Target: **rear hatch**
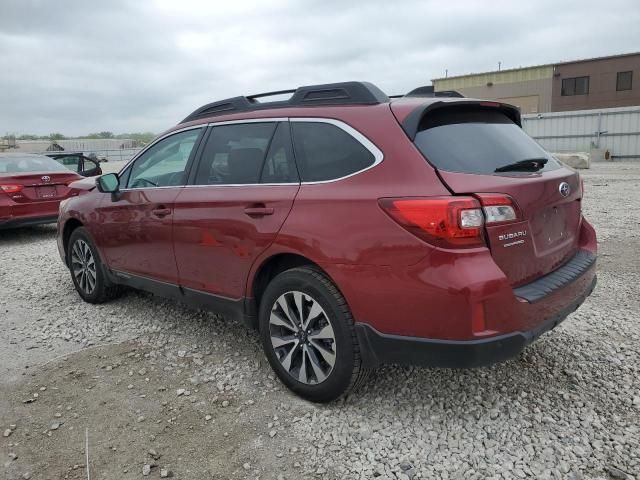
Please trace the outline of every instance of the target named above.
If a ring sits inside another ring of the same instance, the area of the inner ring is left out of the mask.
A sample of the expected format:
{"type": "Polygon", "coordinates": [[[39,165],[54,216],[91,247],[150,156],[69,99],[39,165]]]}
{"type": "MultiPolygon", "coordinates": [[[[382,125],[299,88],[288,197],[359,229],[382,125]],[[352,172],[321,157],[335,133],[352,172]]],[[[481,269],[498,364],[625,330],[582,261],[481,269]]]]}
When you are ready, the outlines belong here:
{"type": "Polygon", "coordinates": [[[519,124],[519,114],[510,114],[507,106],[486,102],[462,102],[458,105],[451,103],[426,111],[417,128],[414,143],[429,163],[435,167],[444,184],[455,194],[476,196],[483,205],[513,204],[517,218],[491,222],[485,208],[485,237],[494,260],[514,286],[525,284],[553,271],[572,257],[577,251],[581,217],[582,188],[578,173],[557,161],[538,144],[521,130],[519,124]]]}
{"type": "Polygon", "coordinates": [[[69,196],[71,190],[68,186],[70,183],[82,178],[78,175],[69,171],[63,172],[43,172],[15,173],[10,175],[0,174],[0,185],[4,185],[7,192],[14,202],[23,204],[26,203],[45,202],[49,201],[60,200],[69,196]],[[6,187],[13,187],[10,189],[6,187]]]}
{"type": "Polygon", "coordinates": [[[70,182],[83,178],[76,173],[66,168],[56,161],[46,156],[31,154],[12,153],[0,155],[0,189],[15,202],[22,205],[56,201],[70,196],[72,190],[67,187],[70,182]]]}

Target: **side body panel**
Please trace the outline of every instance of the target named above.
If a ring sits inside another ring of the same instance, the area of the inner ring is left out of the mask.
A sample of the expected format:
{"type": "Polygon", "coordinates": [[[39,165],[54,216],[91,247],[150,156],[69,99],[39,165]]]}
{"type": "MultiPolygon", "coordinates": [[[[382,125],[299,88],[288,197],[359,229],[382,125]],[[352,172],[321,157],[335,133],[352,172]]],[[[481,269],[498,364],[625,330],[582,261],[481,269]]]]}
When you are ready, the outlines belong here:
{"type": "Polygon", "coordinates": [[[175,203],[174,232],[175,256],[179,271],[180,286],[239,300],[245,296],[246,279],[252,264],[259,255],[271,245],[290,211],[299,188],[299,184],[283,185],[256,185],[241,186],[195,186],[182,189],[175,203]],[[256,208],[270,213],[265,215],[252,213],[256,208]]]}
{"type": "Polygon", "coordinates": [[[92,222],[91,229],[96,242],[102,253],[103,258],[111,269],[139,275],[171,283],[177,283],[177,271],[173,249],[172,230],[174,201],[182,187],[173,188],[157,188],[129,190],[121,192],[117,201],[112,201],[111,195],[94,191],[88,195],[96,198],[97,207],[95,207],[96,219],[92,222]]]}

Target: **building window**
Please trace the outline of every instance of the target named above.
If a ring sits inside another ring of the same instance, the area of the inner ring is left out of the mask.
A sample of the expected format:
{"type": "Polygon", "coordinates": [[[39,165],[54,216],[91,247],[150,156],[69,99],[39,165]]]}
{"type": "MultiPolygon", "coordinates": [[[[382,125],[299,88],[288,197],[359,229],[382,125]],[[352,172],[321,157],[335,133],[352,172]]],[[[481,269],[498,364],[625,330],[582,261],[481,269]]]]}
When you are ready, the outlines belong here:
{"type": "Polygon", "coordinates": [[[561,95],[564,96],[585,95],[589,93],[589,76],[584,76],[580,77],[567,78],[562,80],[562,88],[561,95]]]}
{"type": "Polygon", "coordinates": [[[624,72],[618,72],[617,75],[616,90],[619,91],[632,90],[632,77],[633,71],[626,71],[624,72]]]}

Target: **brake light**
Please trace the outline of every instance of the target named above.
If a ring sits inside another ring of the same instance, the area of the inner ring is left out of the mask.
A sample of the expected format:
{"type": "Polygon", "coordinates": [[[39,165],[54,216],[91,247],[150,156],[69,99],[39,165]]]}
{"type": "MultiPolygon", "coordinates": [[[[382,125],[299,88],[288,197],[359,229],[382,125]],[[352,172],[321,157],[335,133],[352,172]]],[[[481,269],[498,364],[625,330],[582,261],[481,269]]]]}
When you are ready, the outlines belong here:
{"type": "Polygon", "coordinates": [[[402,198],[380,199],[379,203],[386,213],[399,224],[418,237],[432,245],[447,248],[470,248],[484,246],[483,229],[484,220],[480,203],[472,197],[429,197],[427,198],[402,198]]]}
{"type": "Polygon", "coordinates": [[[510,196],[502,194],[489,194],[483,193],[481,194],[476,194],[476,196],[480,201],[485,218],[485,223],[488,225],[500,223],[516,221],[520,219],[520,212],[515,202],[510,196]]]}
{"type": "Polygon", "coordinates": [[[22,186],[24,185],[0,185],[0,189],[5,193],[10,194],[18,193],[22,191],[24,187],[22,186]]]}

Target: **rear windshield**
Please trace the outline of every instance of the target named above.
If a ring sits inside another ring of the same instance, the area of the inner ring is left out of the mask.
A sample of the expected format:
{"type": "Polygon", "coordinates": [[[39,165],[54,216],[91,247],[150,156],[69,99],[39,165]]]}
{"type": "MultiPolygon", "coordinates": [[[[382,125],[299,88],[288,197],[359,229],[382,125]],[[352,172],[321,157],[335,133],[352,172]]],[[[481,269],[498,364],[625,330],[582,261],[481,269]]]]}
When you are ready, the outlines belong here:
{"type": "Polygon", "coordinates": [[[15,156],[0,156],[0,175],[6,175],[35,172],[69,172],[70,170],[56,161],[46,156],[15,156]]]}
{"type": "MultiPolygon", "coordinates": [[[[547,171],[559,168],[560,164],[510,119],[504,114],[495,110],[465,107],[467,108],[449,108],[427,114],[422,121],[415,139],[415,144],[428,161],[438,169],[454,172],[481,174],[494,174],[496,168],[524,160],[546,158],[548,162],[541,171],[547,171]]],[[[519,172],[509,172],[509,176],[519,172]]]]}

